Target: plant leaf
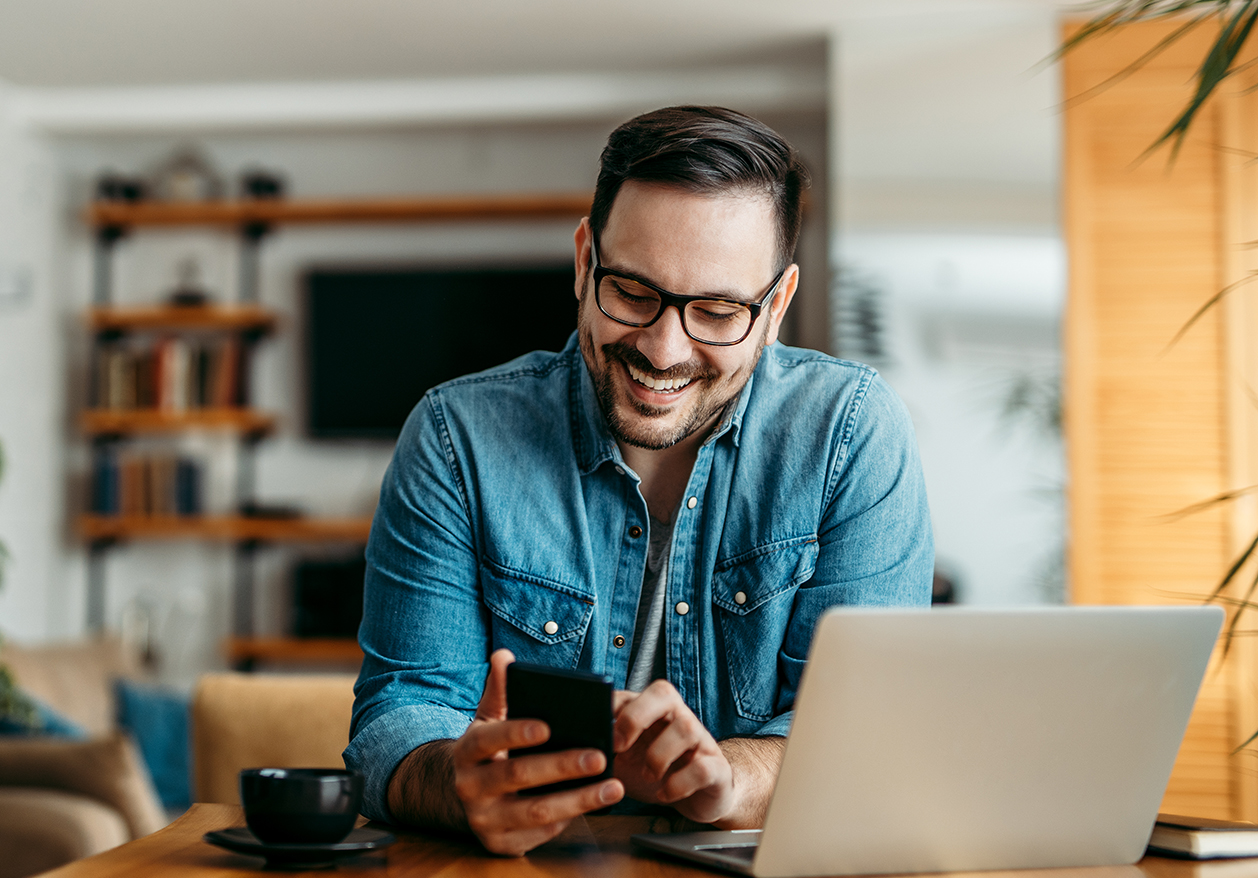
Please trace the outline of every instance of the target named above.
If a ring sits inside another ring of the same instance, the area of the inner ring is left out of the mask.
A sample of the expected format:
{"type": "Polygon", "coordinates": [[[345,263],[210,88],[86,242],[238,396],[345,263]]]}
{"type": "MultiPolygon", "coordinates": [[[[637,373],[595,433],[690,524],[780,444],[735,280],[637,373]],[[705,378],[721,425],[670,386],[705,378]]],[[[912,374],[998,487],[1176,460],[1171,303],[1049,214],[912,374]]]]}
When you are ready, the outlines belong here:
{"type": "Polygon", "coordinates": [[[1258,547],[1258,534],[1244,552],[1237,558],[1225,576],[1206,599],[1206,603],[1216,600],[1258,547]]]}
{"type": "Polygon", "coordinates": [[[1255,607],[1251,599],[1258,587],[1258,573],[1256,573],[1227,627],[1223,642],[1222,658],[1226,659],[1235,635],[1237,626],[1246,609],[1255,607]]]}
{"type": "Polygon", "coordinates": [[[1258,484],[1226,492],[1159,517],[1163,521],[1169,523],[1208,509],[1214,506],[1258,491],[1258,484]]]}
{"type": "Polygon", "coordinates": [[[1225,287],[1217,292],[1200,307],[1180,328],[1160,353],[1159,356],[1165,355],[1189,330],[1206,312],[1220,301],[1228,294],[1237,288],[1254,280],[1258,275],[1258,271],[1250,271],[1245,277],[1225,287]]]}

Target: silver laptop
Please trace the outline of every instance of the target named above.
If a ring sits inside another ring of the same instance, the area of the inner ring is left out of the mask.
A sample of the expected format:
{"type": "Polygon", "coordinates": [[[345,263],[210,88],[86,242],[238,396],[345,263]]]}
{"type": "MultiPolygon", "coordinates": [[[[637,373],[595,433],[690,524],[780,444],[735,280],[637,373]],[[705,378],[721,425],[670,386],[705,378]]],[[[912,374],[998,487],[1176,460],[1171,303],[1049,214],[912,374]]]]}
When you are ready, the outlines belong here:
{"type": "Polygon", "coordinates": [[[991,610],[964,608],[913,610],[839,608],[826,613],[817,626],[779,778],[762,831],[637,835],[639,845],[733,872],[764,878],[1132,864],[1142,856],[1224,614],[1218,606],[1197,607],[1076,607],[991,610]]]}

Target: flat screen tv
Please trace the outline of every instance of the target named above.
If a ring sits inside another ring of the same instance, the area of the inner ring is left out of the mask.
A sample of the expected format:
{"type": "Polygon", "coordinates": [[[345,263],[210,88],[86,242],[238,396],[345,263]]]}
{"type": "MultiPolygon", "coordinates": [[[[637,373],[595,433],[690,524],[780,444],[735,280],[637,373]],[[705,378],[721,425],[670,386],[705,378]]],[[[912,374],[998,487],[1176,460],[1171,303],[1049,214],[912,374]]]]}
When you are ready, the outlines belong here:
{"type": "Polygon", "coordinates": [[[395,439],[410,411],[428,389],[449,379],[495,366],[532,350],[560,350],[575,327],[577,303],[573,293],[574,269],[571,264],[418,268],[332,268],[311,270],[306,276],[307,427],[311,437],[395,439]]]}

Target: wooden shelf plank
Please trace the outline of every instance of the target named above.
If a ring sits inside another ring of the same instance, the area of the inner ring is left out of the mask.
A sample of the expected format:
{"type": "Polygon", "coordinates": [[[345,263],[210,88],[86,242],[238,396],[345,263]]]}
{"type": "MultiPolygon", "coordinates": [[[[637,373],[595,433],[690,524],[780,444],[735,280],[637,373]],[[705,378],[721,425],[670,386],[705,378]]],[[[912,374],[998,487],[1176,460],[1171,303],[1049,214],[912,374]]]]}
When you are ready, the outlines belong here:
{"type": "Polygon", "coordinates": [[[361,663],[363,654],[357,642],[352,638],[245,637],[231,637],[224,642],[224,651],[229,661],[286,661],[293,662],[326,661],[361,663]]]}
{"type": "Polygon", "coordinates": [[[181,432],[191,430],[220,430],[255,436],[272,432],[277,419],[272,415],[243,408],[203,408],[178,411],[151,409],[118,410],[94,409],[83,411],[80,418],[81,430],[88,435],[129,435],[150,433],[181,432]]]}
{"type": "Polygon", "coordinates": [[[255,305],[225,305],[183,306],[153,305],[149,306],[113,306],[90,309],[87,314],[87,321],[91,329],[98,332],[107,330],[128,331],[171,329],[176,330],[200,329],[223,331],[271,331],[277,322],[274,311],[255,305]]]}
{"type": "Polygon", "coordinates": [[[333,542],[366,543],[370,530],[371,518],[279,518],[273,519],[236,516],[114,516],[87,514],[79,517],[78,528],[83,537],[94,540],[111,539],[126,540],[199,539],[229,541],[294,542],[333,542]]]}
{"type": "Polygon", "coordinates": [[[209,225],[344,223],[375,223],[474,220],[575,218],[588,214],[592,199],[590,192],[528,193],[510,195],[462,195],[382,199],[323,199],[235,201],[188,203],[141,202],[137,203],[94,202],[85,210],[88,223],[97,227],[209,225]]]}

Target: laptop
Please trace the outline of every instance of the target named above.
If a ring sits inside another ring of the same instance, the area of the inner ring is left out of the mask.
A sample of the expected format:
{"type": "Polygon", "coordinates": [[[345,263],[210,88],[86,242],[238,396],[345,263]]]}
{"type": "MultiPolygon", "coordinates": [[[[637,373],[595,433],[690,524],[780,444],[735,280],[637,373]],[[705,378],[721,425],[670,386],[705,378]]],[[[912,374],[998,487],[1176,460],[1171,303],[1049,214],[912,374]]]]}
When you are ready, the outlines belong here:
{"type": "Polygon", "coordinates": [[[645,848],[756,878],[1120,865],[1137,862],[1145,848],[1224,615],[1216,606],[1185,607],[1071,607],[1020,609],[832,609],[818,622],[784,757],[763,830],[636,835],[632,841],[645,848]]]}

